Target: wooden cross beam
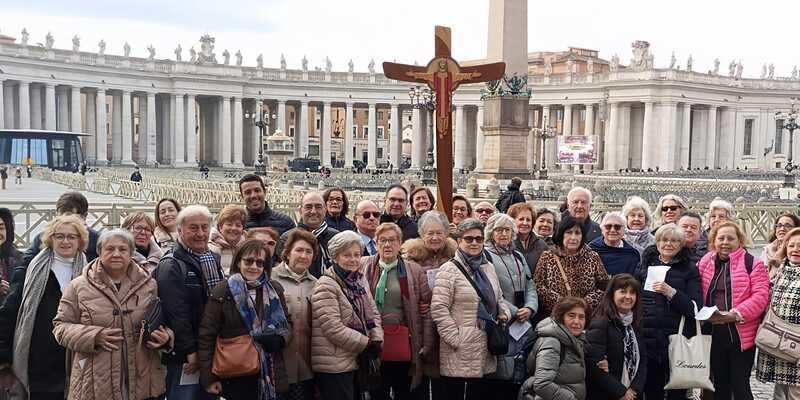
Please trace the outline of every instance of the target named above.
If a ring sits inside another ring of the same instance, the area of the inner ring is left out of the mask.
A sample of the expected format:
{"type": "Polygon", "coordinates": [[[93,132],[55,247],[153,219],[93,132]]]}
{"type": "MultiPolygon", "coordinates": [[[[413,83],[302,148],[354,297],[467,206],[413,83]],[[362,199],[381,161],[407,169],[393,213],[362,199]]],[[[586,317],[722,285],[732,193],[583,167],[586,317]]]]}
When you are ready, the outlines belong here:
{"type": "Polygon", "coordinates": [[[435,26],[435,55],[425,67],[420,66],[383,62],[383,68],[384,74],[391,79],[424,84],[435,92],[436,108],[437,179],[438,183],[437,198],[437,203],[439,210],[445,213],[448,218],[452,218],[452,206],[453,186],[452,181],[453,165],[452,98],[455,89],[461,84],[476,83],[497,80],[503,77],[505,69],[505,62],[500,62],[462,67],[451,56],[451,33],[450,28],[442,26],[435,26]]]}

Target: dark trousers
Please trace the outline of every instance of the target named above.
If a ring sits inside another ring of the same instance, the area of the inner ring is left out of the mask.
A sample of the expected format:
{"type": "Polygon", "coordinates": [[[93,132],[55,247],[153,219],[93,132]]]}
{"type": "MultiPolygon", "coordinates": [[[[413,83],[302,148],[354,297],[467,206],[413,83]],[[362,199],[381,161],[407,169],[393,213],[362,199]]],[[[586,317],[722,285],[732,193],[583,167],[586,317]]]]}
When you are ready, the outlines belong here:
{"type": "Polygon", "coordinates": [[[381,365],[381,387],[376,390],[370,391],[370,396],[372,400],[407,400],[411,399],[410,384],[411,386],[411,378],[409,375],[410,363],[406,362],[383,362],[381,365]],[[394,394],[390,399],[390,392],[394,394]]]}
{"type": "Polygon", "coordinates": [[[221,380],[222,390],[222,396],[227,400],[245,400],[252,399],[257,396],[258,390],[258,376],[255,375],[241,377],[221,380]]]}
{"type": "Polygon", "coordinates": [[[488,379],[486,382],[489,393],[491,393],[492,397],[498,399],[517,399],[521,385],[509,380],[504,380],[488,379]]]}
{"type": "Polygon", "coordinates": [[[737,331],[733,323],[724,325],[713,325],[712,331],[711,360],[711,369],[715,391],[714,396],[715,400],[752,400],[753,396],[750,385],[750,378],[755,356],[755,347],[743,352],[740,343],[737,331]]]}
{"type": "Polygon", "coordinates": [[[685,400],[687,391],[685,389],[675,390],[663,390],[669,379],[669,362],[667,357],[661,360],[649,357],[647,367],[647,377],[644,390],[646,400],[661,400],[666,398],[668,400],[685,400]]]}
{"type": "Polygon", "coordinates": [[[444,400],[446,395],[445,390],[446,390],[444,381],[440,378],[431,378],[424,376],[419,386],[412,391],[413,398],[419,400],[444,400]]]}
{"type": "Polygon", "coordinates": [[[65,397],[63,392],[30,392],[30,400],[63,400],[65,397]]]}
{"type": "Polygon", "coordinates": [[[356,371],[341,373],[315,373],[316,380],[322,400],[356,400],[356,395],[357,391],[356,384],[356,371]]]}
{"type": "Polygon", "coordinates": [[[443,377],[445,388],[445,399],[450,400],[485,400],[491,398],[501,399],[491,395],[490,388],[485,379],[479,378],[461,378],[443,377]]]}

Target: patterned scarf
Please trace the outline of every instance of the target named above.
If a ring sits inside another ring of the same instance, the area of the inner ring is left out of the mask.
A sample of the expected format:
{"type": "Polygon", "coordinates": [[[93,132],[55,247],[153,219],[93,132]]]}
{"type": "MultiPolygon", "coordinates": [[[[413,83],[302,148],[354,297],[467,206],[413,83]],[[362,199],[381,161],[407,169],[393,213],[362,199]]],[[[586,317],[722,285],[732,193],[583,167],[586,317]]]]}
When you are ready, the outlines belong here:
{"type": "Polygon", "coordinates": [[[624,350],[624,360],[623,369],[625,373],[622,376],[621,382],[625,387],[629,387],[637,372],[640,358],[638,351],[638,343],[632,326],[633,318],[632,312],[627,314],[619,314],[619,318],[623,325],[625,336],[623,340],[624,350]]]}
{"type": "MultiPolygon", "coordinates": [[[[255,281],[245,281],[241,274],[237,273],[229,277],[228,282],[229,288],[238,310],[251,336],[262,334],[277,334],[287,338],[289,334],[287,318],[284,312],[278,294],[264,273],[255,281]],[[263,307],[259,317],[259,313],[255,310],[256,304],[248,295],[248,291],[254,289],[260,289],[263,307]]],[[[258,400],[272,400],[277,398],[276,385],[276,370],[273,356],[269,353],[265,352],[261,346],[255,346],[259,354],[260,367],[258,400]]]]}
{"type": "Polygon", "coordinates": [[[386,264],[382,261],[378,261],[381,272],[377,281],[377,284],[372,283],[375,287],[375,301],[379,311],[383,311],[388,275],[390,271],[396,268],[402,296],[403,298],[408,299],[409,295],[407,274],[405,266],[399,256],[391,264],[386,264]]]}
{"type": "Polygon", "coordinates": [[[366,318],[366,305],[364,300],[366,295],[366,290],[362,284],[362,274],[357,271],[349,271],[344,269],[337,264],[333,264],[333,271],[342,283],[343,292],[353,308],[358,321],[356,321],[349,327],[360,332],[365,335],[376,326],[374,320],[366,318]]]}
{"type": "Polygon", "coordinates": [[[317,239],[318,247],[322,256],[322,263],[321,268],[324,272],[324,270],[331,265],[329,254],[326,246],[323,246],[322,242],[320,239],[320,235],[322,235],[328,228],[327,222],[323,220],[321,225],[317,229],[312,229],[308,226],[302,223],[298,226],[311,232],[317,239]]]}
{"type": "Polygon", "coordinates": [[[197,259],[201,267],[201,272],[207,284],[208,295],[210,295],[211,290],[219,283],[224,280],[224,276],[216,259],[211,251],[207,250],[203,253],[199,253],[192,250],[187,246],[184,245],[189,254],[190,254],[197,259]]]}
{"type": "Polygon", "coordinates": [[[480,267],[487,262],[482,251],[478,256],[470,256],[459,248],[458,252],[471,270],[473,274],[473,280],[488,304],[487,306],[483,301],[479,301],[477,318],[484,322],[484,329],[488,331],[494,322],[494,318],[498,312],[497,302],[493,288],[490,282],[480,267]]]}

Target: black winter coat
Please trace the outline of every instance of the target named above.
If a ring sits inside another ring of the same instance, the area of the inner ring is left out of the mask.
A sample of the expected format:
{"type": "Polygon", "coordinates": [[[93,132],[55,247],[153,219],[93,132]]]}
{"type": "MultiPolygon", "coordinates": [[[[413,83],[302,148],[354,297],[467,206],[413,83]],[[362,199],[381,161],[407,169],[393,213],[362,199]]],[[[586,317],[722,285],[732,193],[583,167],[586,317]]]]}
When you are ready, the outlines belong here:
{"type": "MultiPolygon", "coordinates": [[[[668,265],[672,267],[667,272],[665,282],[677,291],[671,300],[659,293],[643,290],[642,303],[644,311],[643,334],[647,347],[647,353],[649,358],[664,362],[667,358],[668,336],[677,333],[681,317],[687,317],[683,334],[691,338],[695,333],[693,301],[702,308],[701,284],[700,275],[696,266],[690,261],[688,252],[684,247],[668,265]]],[[[665,265],[658,258],[659,252],[654,244],[644,250],[642,257],[642,264],[638,277],[643,285],[647,276],[647,270],[648,266],[665,265]]]]}
{"type": "MultiPolygon", "coordinates": [[[[603,318],[593,320],[586,334],[587,342],[585,355],[587,372],[587,400],[598,399],[618,400],[623,397],[627,389],[621,382],[624,365],[624,339],[625,335],[623,325],[618,319],[611,320],[603,318]],[[600,370],[596,364],[604,358],[608,360],[609,373],[600,370]]],[[[647,374],[647,359],[645,342],[640,332],[635,330],[640,360],[636,374],[630,386],[637,394],[642,394],[647,374]]]]}
{"type": "Polygon", "coordinates": [[[397,224],[400,228],[403,235],[402,239],[404,243],[407,240],[419,237],[418,227],[416,222],[414,222],[408,215],[403,215],[399,220],[395,221],[387,212],[382,213],[380,218],[380,222],[383,223],[389,222],[397,224]]]}
{"type": "Polygon", "coordinates": [[[248,214],[245,226],[246,229],[260,227],[268,227],[273,229],[277,232],[279,236],[283,235],[286,231],[296,227],[295,222],[287,215],[279,211],[273,210],[265,203],[264,209],[259,213],[255,213],[248,210],[248,214]]]}

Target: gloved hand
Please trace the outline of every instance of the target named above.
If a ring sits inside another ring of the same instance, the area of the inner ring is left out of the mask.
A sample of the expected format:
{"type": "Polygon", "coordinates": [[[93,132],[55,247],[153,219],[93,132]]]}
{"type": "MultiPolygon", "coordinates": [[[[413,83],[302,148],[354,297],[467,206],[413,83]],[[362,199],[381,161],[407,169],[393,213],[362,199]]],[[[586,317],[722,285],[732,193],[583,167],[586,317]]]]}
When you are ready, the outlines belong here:
{"type": "Polygon", "coordinates": [[[365,349],[363,353],[373,358],[379,358],[382,351],[382,341],[370,341],[365,349]]]}
{"type": "Polygon", "coordinates": [[[284,337],[280,335],[274,334],[259,334],[253,336],[253,340],[261,346],[266,352],[270,353],[274,353],[282,350],[286,345],[284,337]]]}

